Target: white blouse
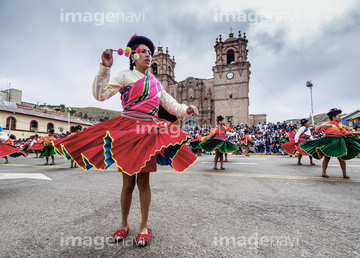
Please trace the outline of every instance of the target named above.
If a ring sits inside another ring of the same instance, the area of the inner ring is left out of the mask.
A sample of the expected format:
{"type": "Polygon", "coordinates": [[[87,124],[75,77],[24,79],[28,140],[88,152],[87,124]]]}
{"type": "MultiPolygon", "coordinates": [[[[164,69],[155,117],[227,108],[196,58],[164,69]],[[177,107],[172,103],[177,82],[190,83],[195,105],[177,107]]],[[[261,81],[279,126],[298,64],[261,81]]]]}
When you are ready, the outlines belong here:
{"type": "MultiPolygon", "coordinates": [[[[94,80],[92,89],[94,97],[99,101],[103,101],[115,95],[121,88],[126,87],[132,85],[137,81],[144,77],[144,74],[136,70],[125,70],[121,71],[114,76],[110,77],[110,67],[106,67],[100,64],[100,69],[94,80]]],[[[162,90],[156,94],[160,99],[160,103],[169,113],[179,117],[189,116],[186,112],[188,106],[184,104],[180,104],[169,94],[164,90],[162,90]]]]}

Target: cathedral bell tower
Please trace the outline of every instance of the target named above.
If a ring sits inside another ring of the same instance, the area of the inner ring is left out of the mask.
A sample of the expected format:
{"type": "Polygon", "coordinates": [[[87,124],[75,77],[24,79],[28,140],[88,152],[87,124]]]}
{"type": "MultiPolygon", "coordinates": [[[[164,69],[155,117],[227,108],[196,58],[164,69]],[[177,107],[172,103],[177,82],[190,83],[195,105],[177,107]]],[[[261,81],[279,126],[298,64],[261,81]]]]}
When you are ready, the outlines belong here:
{"type": "Polygon", "coordinates": [[[229,33],[229,38],[222,42],[222,37],[216,38],[215,50],[216,54],[216,59],[215,66],[212,68],[214,76],[214,95],[215,113],[214,117],[221,115],[225,117],[225,121],[227,124],[229,118],[233,119],[234,124],[240,123],[249,124],[250,123],[249,110],[249,91],[250,67],[251,66],[247,59],[248,52],[247,47],[248,40],[246,39],[245,32],[243,36],[241,36],[240,30],[237,38],[233,33],[229,33]]]}
{"type": "Polygon", "coordinates": [[[174,57],[170,58],[170,56],[168,52],[168,47],[166,47],[166,51],[164,54],[163,49],[163,48],[159,46],[153,56],[152,61],[151,67],[149,69],[150,72],[159,80],[166,91],[169,91],[168,86],[176,83],[175,80],[175,76],[174,71],[176,63],[174,57]]]}

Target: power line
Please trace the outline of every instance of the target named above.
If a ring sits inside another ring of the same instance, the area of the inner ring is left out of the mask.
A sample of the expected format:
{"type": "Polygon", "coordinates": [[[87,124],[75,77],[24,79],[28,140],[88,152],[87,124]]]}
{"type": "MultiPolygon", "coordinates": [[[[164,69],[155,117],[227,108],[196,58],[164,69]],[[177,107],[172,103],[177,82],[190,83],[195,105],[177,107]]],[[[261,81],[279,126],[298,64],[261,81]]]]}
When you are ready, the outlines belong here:
{"type": "Polygon", "coordinates": [[[286,106],[290,109],[295,112],[301,116],[303,116],[303,115],[299,113],[299,112],[295,110],[285,102],[281,99],[267,87],[266,86],[253,72],[251,74],[266,88],[269,92],[279,100],[286,106]]]}
{"type": "Polygon", "coordinates": [[[348,95],[340,93],[325,89],[318,87],[312,86],[315,88],[322,90],[327,91],[331,93],[337,94],[338,95],[342,95],[347,97],[360,98],[360,97],[353,95],[348,95]]]}

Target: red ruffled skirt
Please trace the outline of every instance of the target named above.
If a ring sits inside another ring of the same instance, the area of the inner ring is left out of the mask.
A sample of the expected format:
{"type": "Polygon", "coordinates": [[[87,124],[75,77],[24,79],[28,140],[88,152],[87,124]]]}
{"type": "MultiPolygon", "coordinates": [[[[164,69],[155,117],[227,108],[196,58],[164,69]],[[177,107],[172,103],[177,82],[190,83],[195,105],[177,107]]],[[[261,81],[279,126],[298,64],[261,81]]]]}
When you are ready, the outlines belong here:
{"type": "Polygon", "coordinates": [[[28,157],[28,154],[14,147],[7,144],[1,143],[0,141],[0,157],[7,156],[9,155],[11,157],[17,157],[22,155],[23,156],[28,157]]]}
{"type": "Polygon", "coordinates": [[[44,149],[44,145],[43,145],[39,143],[34,143],[36,144],[32,144],[34,145],[28,149],[35,150],[40,150],[44,149]]]}
{"type": "MultiPolygon", "coordinates": [[[[295,154],[295,153],[297,150],[299,154],[306,156],[311,156],[311,155],[305,152],[300,148],[295,146],[295,140],[290,140],[292,141],[282,144],[281,146],[289,155],[295,154]]],[[[307,142],[306,141],[299,139],[298,144],[305,142],[307,142]]]]}
{"type": "Polygon", "coordinates": [[[93,167],[100,170],[104,170],[114,163],[118,166],[119,170],[131,175],[138,173],[155,159],[159,165],[170,166],[179,172],[182,172],[195,162],[197,158],[185,144],[193,138],[174,124],[162,122],[162,125],[157,125],[153,120],[141,121],[119,116],[92,126],[77,134],[53,141],[57,153],[68,159],[72,159],[81,167],[85,170],[87,170],[93,167]]]}

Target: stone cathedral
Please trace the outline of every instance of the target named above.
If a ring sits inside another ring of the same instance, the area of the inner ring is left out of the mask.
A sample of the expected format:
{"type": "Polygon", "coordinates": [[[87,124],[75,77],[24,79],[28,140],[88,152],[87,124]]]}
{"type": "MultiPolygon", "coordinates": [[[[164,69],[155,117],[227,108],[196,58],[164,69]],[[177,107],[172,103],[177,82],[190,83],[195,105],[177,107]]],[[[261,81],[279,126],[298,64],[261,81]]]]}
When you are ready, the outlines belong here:
{"type": "Polygon", "coordinates": [[[181,119],[181,126],[198,124],[199,125],[212,125],[216,123],[215,120],[218,115],[224,115],[226,124],[229,118],[233,119],[234,125],[243,124],[251,125],[260,123],[266,123],[266,114],[261,114],[255,115],[249,114],[249,92],[250,64],[247,58],[248,53],[247,46],[248,41],[245,34],[242,37],[240,31],[237,38],[233,33],[229,33],[229,38],[223,41],[221,36],[216,39],[215,46],[216,58],[215,65],[212,69],[214,74],[213,78],[207,79],[201,79],[189,77],[184,80],[179,82],[175,81],[175,74],[174,72],[176,63],[174,57],[170,58],[167,46],[165,53],[162,47],[158,47],[154,54],[150,72],[153,73],[162,84],[165,90],[171,95],[180,103],[191,104],[197,107],[199,111],[199,116],[192,116],[181,119]]]}

